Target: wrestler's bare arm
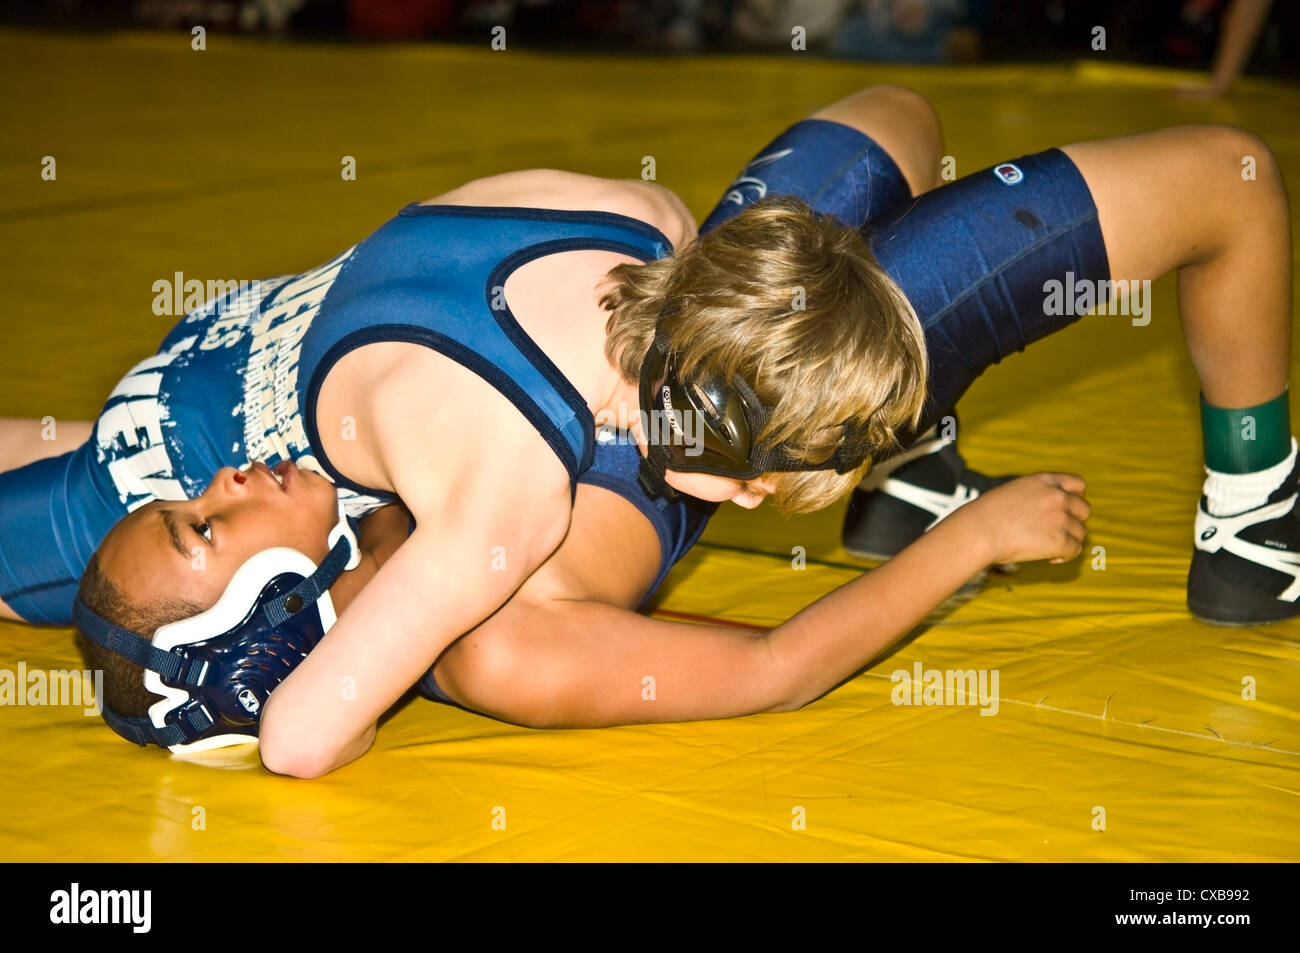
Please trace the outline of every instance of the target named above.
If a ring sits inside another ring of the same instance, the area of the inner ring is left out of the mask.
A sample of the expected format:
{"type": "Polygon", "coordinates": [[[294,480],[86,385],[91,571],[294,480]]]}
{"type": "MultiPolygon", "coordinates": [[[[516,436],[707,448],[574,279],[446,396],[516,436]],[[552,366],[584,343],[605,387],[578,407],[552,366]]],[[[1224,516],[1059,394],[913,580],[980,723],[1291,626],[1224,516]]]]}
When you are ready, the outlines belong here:
{"type": "Polygon", "coordinates": [[[322,642],[276,690],[262,711],[259,750],[264,764],[274,772],[316,778],[362,755],[372,742],[378,718],[426,672],[447,645],[494,613],[558,546],[568,528],[570,497],[568,473],[543,438],[506,398],[480,378],[432,353],[417,352],[391,372],[367,409],[372,426],[379,427],[380,467],[418,525],[342,613],[322,642]],[[472,415],[445,415],[436,422],[408,412],[412,397],[426,390],[430,363],[442,362],[437,371],[450,379],[476,412],[472,415]],[[400,421],[400,430],[384,432],[384,421],[400,421]],[[485,444],[480,433],[493,434],[485,444]]]}
{"type": "MultiPolygon", "coordinates": [[[[592,531],[576,507],[569,537],[537,575],[550,578],[546,587],[527,585],[498,612],[452,646],[434,669],[440,687],[457,702],[501,719],[533,727],[568,728],[711,719],[796,709],[814,700],[870,662],[979,571],[990,563],[1045,558],[1072,559],[1080,550],[1090,508],[1083,497],[1084,481],[1074,474],[1033,474],[993,490],[954,513],[882,566],[837,589],[772,629],[746,630],[732,626],[687,624],[650,618],[629,609],[626,596],[645,589],[635,575],[624,583],[609,568],[624,565],[619,558],[594,559],[592,531]]],[[[611,511],[603,540],[635,527],[611,511]]]]}

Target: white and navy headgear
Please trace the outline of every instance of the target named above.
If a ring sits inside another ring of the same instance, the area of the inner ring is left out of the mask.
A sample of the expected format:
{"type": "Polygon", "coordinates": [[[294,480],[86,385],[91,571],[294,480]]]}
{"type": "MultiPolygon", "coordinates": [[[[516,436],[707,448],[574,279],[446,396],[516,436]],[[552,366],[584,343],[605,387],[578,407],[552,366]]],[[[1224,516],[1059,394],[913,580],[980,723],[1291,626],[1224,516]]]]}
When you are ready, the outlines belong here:
{"type": "Polygon", "coordinates": [[[180,754],[256,742],[261,711],[272,691],[293,671],[337,620],[328,590],[342,572],[359,564],[360,555],[355,534],[340,508],[340,521],[328,536],[329,553],[320,565],[290,546],[270,548],[251,557],[236,572],[217,603],[202,613],[158,628],[151,639],[105,620],[77,598],[74,608],[73,621],[90,640],[144,668],[144,688],[163,697],[149,708],[147,717],[124,716],[103,705],[103,718],[116,733],[140,746],[154,744],[180,754]]]}

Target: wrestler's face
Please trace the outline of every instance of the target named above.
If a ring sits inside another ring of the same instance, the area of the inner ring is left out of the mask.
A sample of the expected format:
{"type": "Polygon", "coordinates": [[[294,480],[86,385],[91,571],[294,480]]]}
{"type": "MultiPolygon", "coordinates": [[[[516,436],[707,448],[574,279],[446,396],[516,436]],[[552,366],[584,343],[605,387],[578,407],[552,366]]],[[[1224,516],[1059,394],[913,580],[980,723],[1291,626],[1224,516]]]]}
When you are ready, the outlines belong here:
{"type": "MultiPolygon", "coordinates": [[[[680,472],[669,469],[665,473],[665,483],[679,492],[707,502],[724,502],[729,500],[746,509],[752,509],[761,504],[768,494],[774,492],[771,473],[758,478],[744,481],[708,474],[680,472]]],[[[634,415],[628,429],[636,441],[642,457],[648,456],[647,439],[641,427],[639,415],[634,415]]]]}
{"type": "Polygon", "coordinates": [[[155,501],[138,508],[118,523],[99,548],[100,563],[112,581],[138,603],[181,599],[207,607],[215,604],[238,568],[251,556],[273,546],[293,547],[319,563],[327,553],[327,537],[338,518],[335,487],[323,476],[288,463],[277,466],[275,473],[259,462],[243,473],[230,467],[220,469],[202,495],[188,501],[155,501]]]}
{"type": "Polygon", "coordinates": [[[769,493],[773,492],[770,474],[747,482],[713,475],[667,470],[665,474],[665,482],[675,490],[707,502],[721,502],[729,500],[746,509],[752,509],[760,505],[769,493]]]}

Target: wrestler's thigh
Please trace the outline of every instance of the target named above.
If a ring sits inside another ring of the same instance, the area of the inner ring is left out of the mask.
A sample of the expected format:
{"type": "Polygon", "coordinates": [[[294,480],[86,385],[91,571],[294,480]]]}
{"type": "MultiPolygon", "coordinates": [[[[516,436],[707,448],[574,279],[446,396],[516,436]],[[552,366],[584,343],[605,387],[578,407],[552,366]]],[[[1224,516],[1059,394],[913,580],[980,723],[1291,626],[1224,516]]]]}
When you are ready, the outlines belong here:
{"type": "Polygon", "coordinates": [[[1047,282],[1100,281],[1109,277],[1106,251],[1095,206],[1084,179],[1069,158],[1057,149],[1005,162],[921,195],[909,206],[862,230],[879,262],[908,298],[924,327],[930,366],[927,409],[918,433],[950,411],[982,371],[1030,344],[1078,320],[1082,314],[1049,306],[1047,282]]]}
{"type": "Polygon", "coordinates": [[[121,511],[106,510],[100,489],[86,478],[92,447],[85,445],[74,451],[33,461],[25,466],[0,473],[0,606],[0,617],[42,624],[65,625],[71,622],[71,608],[82,571],[104,533],[121,511]]]}

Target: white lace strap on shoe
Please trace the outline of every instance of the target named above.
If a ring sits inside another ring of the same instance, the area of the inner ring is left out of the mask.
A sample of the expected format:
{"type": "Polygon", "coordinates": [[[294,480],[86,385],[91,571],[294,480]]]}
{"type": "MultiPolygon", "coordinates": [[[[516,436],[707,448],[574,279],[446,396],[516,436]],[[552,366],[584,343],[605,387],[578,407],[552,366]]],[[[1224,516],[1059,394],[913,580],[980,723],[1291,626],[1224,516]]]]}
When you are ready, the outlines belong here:
{"type": "Polygon", "coordinates": [[[927,489],[905,481],[891,478],[885,481],[881,489],[890,496],[898,498],[935,515],[935,519],[925,527],[926,532],[958,508],[976,498],[980,494],[974,488],[958,483],[952,494],[927,489]]]}
{"type": "Polygon", "coordinates": [[[1284,500],[1229,517],[1216,517],[1209,514],[1199,505],[1194,527],[1196,548],[1209,553],[1223,549],[1241,558],[1291,576],[1293,582],[1276,598],[1293,603],[1300,595],[1300,553],[1275,548],[1240,539],[1237,534],[1247,527],[1282,517],[1292,510],[1297,498],[1295,494],[1284,500]]]}
{"type": "Polygon", "coordinates": [[[881,489],[892,473],[905,464],[921,457],[938,452],[955,443],[955,439],[948,439],[936,436],[927,440],[928,435],[937,433],[937,425],[933,427],[906,451],[872,466],[859,484],[859,488],[866,490],[881,489]]]}

